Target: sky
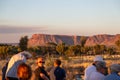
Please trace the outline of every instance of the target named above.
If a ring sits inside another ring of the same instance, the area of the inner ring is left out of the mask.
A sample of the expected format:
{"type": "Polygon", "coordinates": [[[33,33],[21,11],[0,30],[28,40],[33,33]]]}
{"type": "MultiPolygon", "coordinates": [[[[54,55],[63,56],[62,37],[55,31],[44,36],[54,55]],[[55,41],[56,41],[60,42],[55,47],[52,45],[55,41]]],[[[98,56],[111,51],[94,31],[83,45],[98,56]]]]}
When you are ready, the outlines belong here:
{"type": "Polygon", "coordinates": [[[120,34],[120,0],[0,0],[0,43],[18,43],[21,37],[26,36],[30,37],[29,38],[34,34],[48,34],[55,35],[53,34],[64,35],[70,35],[87,36],[91,36],[99,34],[108,34],[113,35],[120,34]]]}

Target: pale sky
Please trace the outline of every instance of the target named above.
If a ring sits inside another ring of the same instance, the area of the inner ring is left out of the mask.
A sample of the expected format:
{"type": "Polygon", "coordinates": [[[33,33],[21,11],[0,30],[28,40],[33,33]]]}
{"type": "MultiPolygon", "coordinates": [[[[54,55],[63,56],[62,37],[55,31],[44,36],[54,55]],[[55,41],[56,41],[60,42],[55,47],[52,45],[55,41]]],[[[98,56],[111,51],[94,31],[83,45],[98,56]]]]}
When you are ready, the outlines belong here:
{"type": "Polygon", "coordinates": [[[120,0],[0,0],[0,43],[10,43],[19,42],[19,39],[23,36],[27,36],[31,37],[33,33],[34,34],[38,33],[41,34],[47,34],[70,35],[89,36],[100,34],[112,34],[110,35],[120,34],[120,0]]]}

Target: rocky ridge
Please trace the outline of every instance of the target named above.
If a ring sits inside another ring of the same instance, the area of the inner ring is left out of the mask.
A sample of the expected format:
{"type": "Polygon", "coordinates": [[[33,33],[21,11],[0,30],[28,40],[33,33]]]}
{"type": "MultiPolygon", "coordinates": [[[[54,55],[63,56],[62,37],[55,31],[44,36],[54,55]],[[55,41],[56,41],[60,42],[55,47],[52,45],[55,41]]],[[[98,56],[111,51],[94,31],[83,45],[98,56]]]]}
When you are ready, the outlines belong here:
{"type": "MultiPolygon", "coordinates": [[[[28,41],[28,47],[40,46],[44,46],[48,43],[56,43],[57,44],[64,43],[68,45],[77,45],[81,44],[80,37],[81,39],[81,36],[77,36],[63,35],[56,35],[42,34],[33,34],[32,36],[28,41]]],[[[120,40],[120,34],[112,35],[102,34],[98,34],[100,35],[87,36],[83,36],[86,37],[87,40],[86,41],[85,46],[93,46],[97,44],[109,46],[115,46],[115,42],[118,40],[120,40]]]]}

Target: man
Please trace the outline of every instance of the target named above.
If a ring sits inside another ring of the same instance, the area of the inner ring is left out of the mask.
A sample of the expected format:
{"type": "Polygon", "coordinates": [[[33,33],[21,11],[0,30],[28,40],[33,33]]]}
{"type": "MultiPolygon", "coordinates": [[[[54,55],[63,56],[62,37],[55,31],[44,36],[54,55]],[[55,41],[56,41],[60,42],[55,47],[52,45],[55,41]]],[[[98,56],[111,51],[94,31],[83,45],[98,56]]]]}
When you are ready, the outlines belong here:
{"type": "Polygon", "coordinates": [[[34,72],[31,80],[49,80],[49,77],[47,72],[46,72],[44,67],[45,61],[43,57],[39,57],[37,60],[37,67],[34,72]]]}
{"type": "Polygon", "coordinates": [[[105,62],[97,62],[96,65],[96,71],[91,73],[90,78],[89,76],[89,80],[103,80],[105,77],[107,67],[106,66],[105,62]]]}
{"type": "Polygon", "coordinates": [[[17,73],[17,69],[19,65],[20,64],[24,62],[25,63],[27,59],[28,59],[33,56],[29,53],[30,52],[24,51],[22,52],[21,52],[17,54],[13,55],[9,61],[6,73],[6,78],[9,80],[18,80],[17,73]]]}
{"type": "Polygon", "coordinates": [[[64,69],[60,67],[61,63],[62,62],[58,59],[57,58],[54,62],[54,67],[51,69],[50,74],[50,80],[65,80],[66,76],[65,70],[64,69]]]}
{"type": "Polygon", "coordinates": [[[85,69],[85,73],[84,80],[89,80],[89,78],[91,74],[91,73],[96,71],[96,63],[101,62],[99,61],[104,62],[103,58],[101,57],[103,56],[98,55],[96,56],[95,56],[93,64],[89,66],[85,69]]]}
{"type": "Polygon", "coordinates": [[[112,64],[110,67],[110,71],[111,73],[110,74],[106,76],[104,80],[120,80],[120,75],[118,74],[120,71],[120,65],[118,64],[112,64]]]}

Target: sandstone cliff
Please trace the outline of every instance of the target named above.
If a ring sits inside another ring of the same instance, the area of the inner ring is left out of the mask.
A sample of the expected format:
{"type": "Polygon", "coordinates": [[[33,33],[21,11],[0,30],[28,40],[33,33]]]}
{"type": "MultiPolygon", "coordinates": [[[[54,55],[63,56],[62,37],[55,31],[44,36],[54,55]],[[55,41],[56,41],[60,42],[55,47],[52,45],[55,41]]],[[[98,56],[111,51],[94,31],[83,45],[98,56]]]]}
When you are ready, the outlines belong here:
{"type": "Polygon", "coordinates": [[[45,46],[47,42],[48,43],[53,42],[57,44],[62,43],[64,43],[68,45],[79,44],[80,44],[80,36],[74,36],[60,35],[53,35],[39,34],[33,34],[31,38],[29,39],[28,44],[29,47],[34,46],[45,46]]]}
{"type": "MultiPolygon", "coordinates": [[[[53,42],[57,44],[62,43],[64,43],[68,45],[74,45],[81,44],[80,40],[81,36],[74,36],[60,35],[54,35],[40,34],[33,34],[31,38],[29,39],[28,44],[29,47],[38,46],[45,46],[47,42],[48,43],[53,42]]],[[[89,36],[86,36],[87,39],[85,45],[88,46],[92,46],[97,44],[109,46],[115,46],[115,42],[120,39],[120,34],[115,35],[111,35],[101,34],[102,35],[97,35],[91,36],[87,37],[89,36]]]]}
{"type": "Polygon", "coordinates": [[[97,44],[109,46],[115,46],[115,42],[118,40],[120,40],[120,34],[115,35],[111,35],[101,34],[102,35],[98,35],[90,36],[87,40],[85,44],[87,46],[93,46],[97,44]]]}

